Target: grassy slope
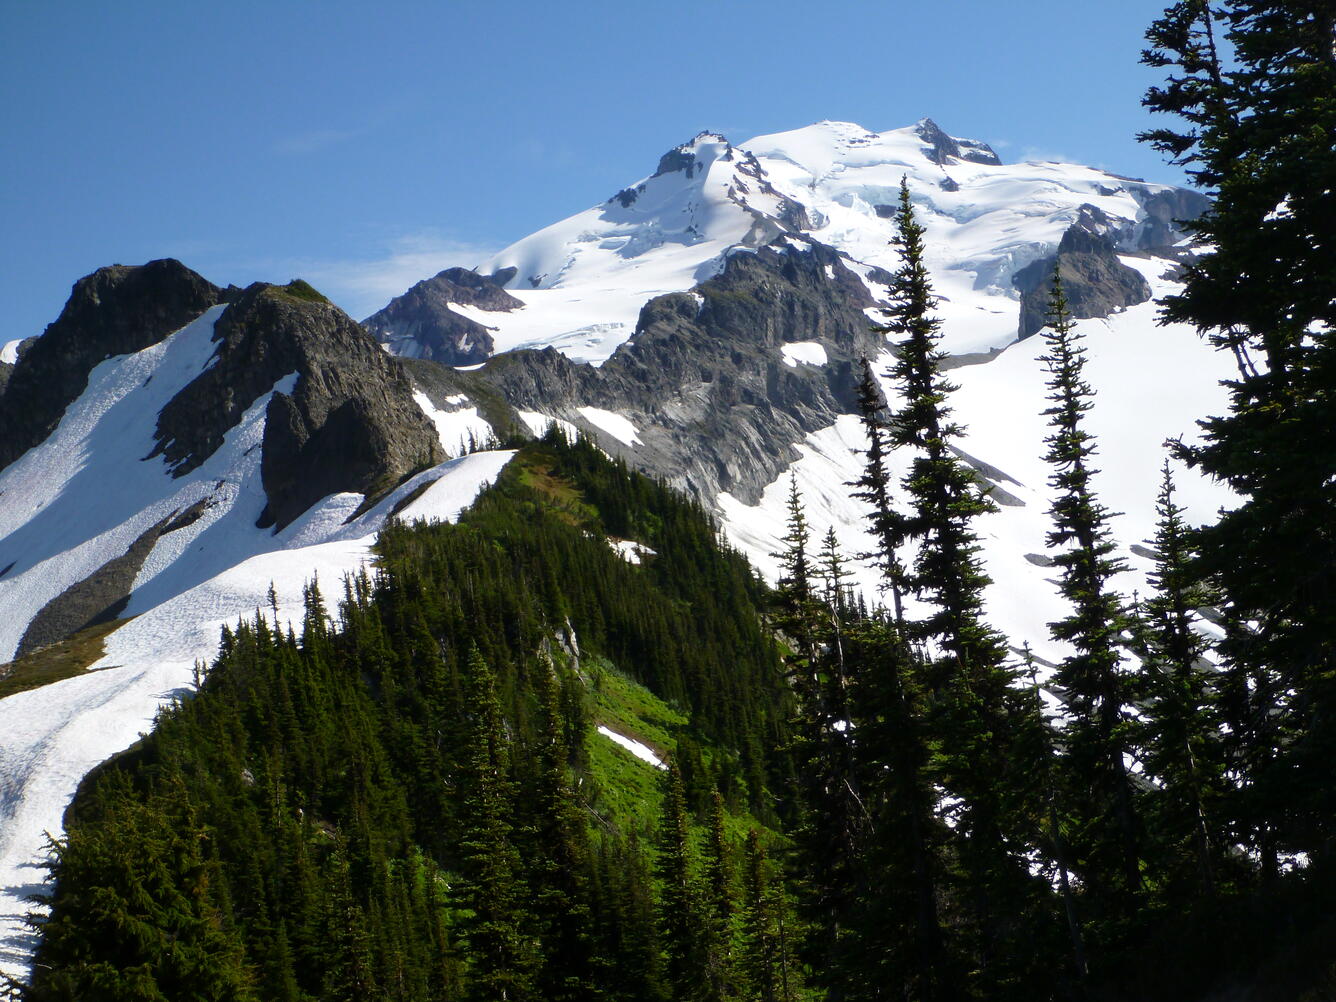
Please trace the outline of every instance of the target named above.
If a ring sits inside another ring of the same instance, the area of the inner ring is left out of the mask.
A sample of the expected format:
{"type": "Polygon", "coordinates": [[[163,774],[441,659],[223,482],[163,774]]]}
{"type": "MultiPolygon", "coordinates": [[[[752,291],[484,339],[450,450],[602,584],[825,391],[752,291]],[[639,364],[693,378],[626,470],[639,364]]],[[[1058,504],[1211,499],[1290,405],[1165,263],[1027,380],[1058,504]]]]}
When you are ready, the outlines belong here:
{"type": "Polygon", "coordinates": [[[81,674],[105,654],[105,637],[129,621],[123,618],[112,620],[86,628],[63,641],[32,652],[7,665],[0,665],[0,698],[37,688],[81,674]]]}

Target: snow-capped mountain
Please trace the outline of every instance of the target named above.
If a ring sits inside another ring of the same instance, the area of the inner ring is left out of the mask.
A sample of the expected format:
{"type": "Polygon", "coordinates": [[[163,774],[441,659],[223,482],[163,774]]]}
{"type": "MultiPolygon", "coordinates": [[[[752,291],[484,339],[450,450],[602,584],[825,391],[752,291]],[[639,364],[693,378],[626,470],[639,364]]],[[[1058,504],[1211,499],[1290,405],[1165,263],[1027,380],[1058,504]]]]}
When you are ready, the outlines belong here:
{"type": "MultiPolygon", "coordinates": [[[[850,123],[827,122],[733,146],[709,133],[667,152],[653,174],[593,208],[537,232],[478,266],[476,275],[525,305],[502,312],[461,311],[490,329],[499,358],[450,384],[467,400],[498,388],[532,431],[555,419],[597,436],[605,448],[701,497],[720,512],[731,536],[758,564],[773,573],[789,475],[796,474],[808,495],[814,526],[834,525],[851,554],[870,548],[845,485],[857,475],[859,435],[851,401],[856,361],[865,354],[885,369],[887,343],[869,330],[899,257],[891,242],[902,177],[927,235],[928,258],[953,377],[962,386],[953,403],[968,431],[962,446],[1002,508],[983,524],[999,627],[1051,654],[1044,625],[1059,614],[1043,561],[1047,472],[1042,461],[1044,378],[1041,342],[1026,338],[1042,326],[1048,276],[1060,262],[1069,299],[1089,338],[1090,370],[1101,397],[1091,421],[1100,433],[1104,487],[1134,569],[1149,566],[1133,549],[1151,534],[1151,484],[1167,438],[1193,435],[1196,420],[1224,405],[1218,382],[1231,368],[1187,329],[1158,326],[1154,297],[1169,294],[1186,248],[1176,220],[1195,217],[1210,203],[1197,193],[1067,163],[1004,164],[985,143],[951,137],[927,119],[907,128],[877,134],[850,123]]],[[[1203,521],[1228,500],[1217,488],[1184,474],[1183,494],[1203,521]]],[[[873,595],[879,584],[869,570],[859,581],[873,595]]],[[[1124,587],[1145,589],[1135,572],[1124,587]]]]}
{"type": "MultiPolygon", "coordinates": [[[[901,177],[927,230],[929,260],[957,391],[951,403],[968,432],[959,445],[1000,504],[981,524],[993,625],[1050,659],[1058,656],[1044,626],[1060,612],[1043,554],[1047,517],[1042,344],[1032,334],[1044,280],[1059,263],[1088,341],[1105,503],[1115,510],[1122,553],[1134,565],[1121,586],[1142,589],[1160,444],[1221,407],[1229,364],[1186,329],[1157,326],[1154,297],[1171,292],[1183,249],[1174,221],[1203,211],[1201,195],[1071,164],[1003,164],[985,143],[951,137],[927,120],[883,134],[832,121],[735,145],[708,132],[666,153],[654,172],[594,207],[534,233],[472,269],[456,268],[424,280],[359,327],[303,283],[220,290],[175,262],[104,269],[77,284],[65,312],[42,337],[0,357],[0,660],[96,628],[106,648],[85,673],[0,700],[0,970],[22,970],[31,944],[22,926],[45,831],[59,832],[62,812],[84,772],[147,729],[159,703],[189,684],[194,660],[212,656],[220,626],[267,604],[272,581],[280,618],[294,616],[308,578],[331,584],[369,558],[370,541],[389,515],[452,517],[509,458],[504,451],[458,456],[465,441],[561,426],[592,434],[605,449],[691,493],[716,511],[729,538],[772,575],[790,476],[797,477],[815,531],[832,526],[849,554],[869,548],[846,483],[858,475],[860,436],[852,395],[861,356],[884,368],[889,345],[872,326],[897,256],[890,242],[901,177]]],[[[1228,500],[1217,487],[1184,473],[1181,498],[1199,520],[1228,500]]],[[[859,568],[858,583],[871,598],[879,586],[871,569],[859,568]]]]}
{"type": "Polygon", "coordinates": [[[22,922],[42,878],[37,864],[45,832],[60,832],[62,813],[84,773],[150,728],[157,707],[189,686],[195,661],[213,659],[221,627],[269,606],[271,585],[280,621],[300,620],[304,584],[318,577],[330,590],[370,558],[370,545],[392,511],[406,517],[453,518],[501,468],[511,454],[491,451],[447,460],[469,430],[467,416],[446,417],[413,390],[355,323],[299,286],[219,290],[174,261],[104,269],[78,283],[63,316],[23,356],[0,404],[0,424],[7,445],[28,434],[41,438],[0,472],[0,658],[4,661],[70,638],[95,636],[85,673],[0,700],[0,972],[22,973],[32,941],[22,922]],[[172,302],[203,311],[176,331],[153,328],[172,302]],[[45,386],[46,413],[32,407],[31,389],[51,363],[65,383],[45,386]],[[285,477],[309,466],[318,498],[285,477]],[[391,457],[407,444],[416,460],[400,468],[391,457]],[[289,495],[298,516],[280,514],[289,495]]]}
{"type": "MultiPolygon", "coordinates": [[[[1055,254],[1065,232],[1078,222],[1128,253],[1166,248],[1181,237],[1172,220],[1199,215],[1207,201],[1194,192],[1113,175],[1093,168],[1059,163],[1003,164],[985,143],[949,137],[927,118],[911,127],[876,134],[851,123],[827,122],[734,145],[708,132],[664,154],[654,173],[595,206],[524,238],[473,269],[524,305],[497,310],[462,299],[451,310],[487,329],[496,352],[552,346],[576,361],[600,364],[634,332],[641,307],[654,296],[687,290],[719,273],[727,256],[774,243],[785,234],[803,235],[836,249],[877,294],[879,271],[898,265],[890,241],[901,178],[906,178],[929,241],[929,263],[948,333],[945,348],[955,354],[1000,348],[1016,337],[1021,294],[1012,279],[1027,266],[1055,254]]],[[[399,353],[431,356],[433,347],[396,334],[383,337],[399,353]]]]}

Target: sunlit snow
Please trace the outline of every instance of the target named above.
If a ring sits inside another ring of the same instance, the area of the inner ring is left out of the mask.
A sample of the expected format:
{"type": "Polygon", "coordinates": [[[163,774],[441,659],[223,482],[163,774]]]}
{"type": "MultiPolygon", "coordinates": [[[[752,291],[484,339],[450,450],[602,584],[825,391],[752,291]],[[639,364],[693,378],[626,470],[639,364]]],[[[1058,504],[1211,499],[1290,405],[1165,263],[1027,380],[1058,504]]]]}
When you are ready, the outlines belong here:
{"type": "Polygon", "coordinates": [[[786,365],[793,367],[802,364],[821,366],[827,364],[828,358],[824,346],[817,342],[796,342],[783,344],[780,349],[786,365]]]}
{"type": "Polygon", "coordinates": [[[638,430],[627,418],[614,412],[590,406],[578,407],[579,413],[589,422],[630,448],[639,444],[638,430]]]}
{"type": "Polygon", "coordinates": [[[516,268],[505,289],[526,305],[506,313],[452,306],[491,329],[497,352],[549,345],[578,361],[600,364],[634,332],[641,308],[653,296],[687,290],[720,271],[728,254],[751,249],[797,223],[792,216],[784,223],[786,203],[806,210],[806,234],[848,255],[847,265],[866,280],[875,295],[885,291],[866,275],[873,266],[893,270],[899,263],[891,242],[901,177],[907,179],[919,220],[927,229],[927,258],[946,331],[945,349],[954,354],[1004,347],[1016,335],[1019,301],[1010,279],[1017,270],[1051,252],[1086,204],[1111,218],[1120,239],[1133,240],[1147,217],[1136,198],[1168,189],[1079,165],[1045,162],[996,165],[961,162],[937,165],[913,126],[877,134],[853,123],[823,122],[800,129],[751,139],[732,148],[718,136],[705,134],[680,149],[696,158],[691,178],[683,169],[643,179],[607,201],[540,230],[476,266],[481,274],[516,268]]]}
{"type": "Polygon", "coordinates": [[[605,726],[599,724],[597,731],[631,753],[637,758],[659,769],[665,769],[666,767],[659,757],[649,747],[638,741],[616,732],[605,726]]]}
{"type": "MultiPolygon", "coordinates": [[[[334,604],[344,576],[371,560],[370,547],[391,510],[415,491],[423,491],[399,513],[404,518],[453,519],[504,466],[512,452],[478,452],[419,473],[356,519],[348,520],[364,500],[357,494],[332,495],[278,534],[254,526],[266,502],[258,471],[268,393],[256,400],[216,453],[188,475],[174,480],[161,456],[149,460],[158,410],[210,362],[216,308],[152,348],[106,360],[91,372],[87,391],[69,407],[54,434],[0,473],[0,566],[12,564],[0,579],[0,658],[11,658],[31,617],[52,599],[120,554],[146,529],[200,501],[205,511],[194,523],[161,535],[140,572],[124,616],[135,617],[107,638],[105,655],[85,674],[0,700],[0,968],[0,972],[23,975],[34,943],[23,922],[28,895],[41,889],[44,834],[60,834],[64,809],[87,770],[138,739],[162,704],[187,690],[195,661],[213,658],[221,627],[269,608],[268,593],[272,582],[281,623],[300,621],[303,584],[318,577],[334,604]]],[[[276,383],[275,390],[292,391],[295,373],[276,383]]]]}

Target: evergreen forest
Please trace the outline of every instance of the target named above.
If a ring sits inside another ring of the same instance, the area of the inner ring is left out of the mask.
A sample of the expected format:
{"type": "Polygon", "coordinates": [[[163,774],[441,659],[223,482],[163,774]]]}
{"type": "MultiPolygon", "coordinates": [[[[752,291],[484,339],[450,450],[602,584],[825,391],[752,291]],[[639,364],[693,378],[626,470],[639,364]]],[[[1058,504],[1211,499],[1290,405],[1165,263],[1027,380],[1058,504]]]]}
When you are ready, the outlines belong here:
{"type": "Polygon", "coordinates": [[[1057,269],[1051,277],[1045,338],[1049,555],[1068,614],[1049,627],[1067,655],[1050,665],[988,624],[977,521],[994,504],[959,455],[924,239],[907,185],[896,210],[898,269],[883,329],[895,356],[886,373],[864,360],[858,398],[867,445],[856,493],[865,502],[883,593],[853,594],[840,539],[814,537],[795,481],[775,588],[765,587],[700,506],[557,432],[527,444],[456,524],[392,524],[379,538],[377,565],[344,582],[311,582],[300,625],[262,609],[223,633],[218,657],[140,743],[86,778],[53,851],[54,896],[25,1000],[620,1000],[725,1002],[1319,1000],[1336,998],[1336,283],[1336,9],[1330,1],[1180,0],[1149,28],[1143,61],[1165,76],[1144,103],[1175,121],[1142,137],[1187,169],[1215,206],[1190,227],[1199,247],[1162,315],[1195,328],[1238,363],[1227,414],[1203,416],[1199,441],[1167,443],[1159,483],[1151,594],[1122,595],[1109,511],[1100,500],[1085,346],[1057,269]],[[1187,466],[1230,485],[1239,503],[1205,527],[1187,523],[1174,478],[1187,466]],[[597,730],[637,720],[665,767],[633,761],[597,730]],[[642,542],[641,562],[623,560],[608,539],[642,542]],[[913,457],[902,481],[887,472],[894,452],[913,457]]]}

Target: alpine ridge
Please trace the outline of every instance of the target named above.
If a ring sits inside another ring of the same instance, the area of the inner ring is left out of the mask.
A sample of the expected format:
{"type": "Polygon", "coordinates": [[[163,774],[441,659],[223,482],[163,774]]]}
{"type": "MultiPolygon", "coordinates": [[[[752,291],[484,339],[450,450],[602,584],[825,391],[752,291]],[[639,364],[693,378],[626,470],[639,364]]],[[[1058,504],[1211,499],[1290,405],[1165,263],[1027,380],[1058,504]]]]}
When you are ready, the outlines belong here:
{"type": "MultiPolygon", "coordinates": [[[[881,314],[896,261],[892,214],[902,177],[922,218],[964,436],[958,449],[1001,506],[981,521],[993,625],[1045,658],[1060,601],[1044,565],[1043,369],[1035,299],[1044,275],[1059,267],[1090,347],[1090,379],[1101,393],[1096,422],[1118,544],[1131,563],[1125,591],[1144,586],[1154,501],[1135,490],[1159,464],[1163,439],[1194,433],[1194,420],[1218,407],[1227,364],[1183,326],[1157,327],[1152,297],[1171,293],[1188,248],[1176,222],[1205,208],[1199,194],[1066,163],[1004,164],[986,143],[951,136],[929,120],[883,133],[832,121],[736,144],[708,131],[666,152],[653,172],[592,207],[538,231],[471,268],[455,267],[425,279],[359,325],[304,282],[221,289],[174,260],[102,269],[77,283],[62,316],[37,340],[7,348],[0,381],[0,659],[12,660],[62,641],[84,646],[73,676],[0,698],[0,776],[0,966],[22,973],[33,946],[22,920],[44,831],[60,832],[62,812],[83,774],[148,729],[158,705],[188,685],[195,662],[215,656],[220,628],[263,608],[297,621],[307,581],[336,583],[371,559],[371,542],[392,517],[451,519],[507,466],[515,443],[556,427],[591,437],[603,451],[690,495],[716,517],[726,537],[773,580],[789,483],[798,483],[817,533],[833,529],[845,554],[869,552],[863,509],[847,487],[860,473],[857,386],[861,358],[882,370],[890,359],[881,314]]],[[[1209,514],[1229,498],[1203,479],[1186,477],[1179,494],[1189,513],[1209,514]]],[[[877,574],[855,564],[854,584],[876,601],[877,574]]],[[[0,682],[22,682],[23,662],[0,671],[0,682]]]]}

